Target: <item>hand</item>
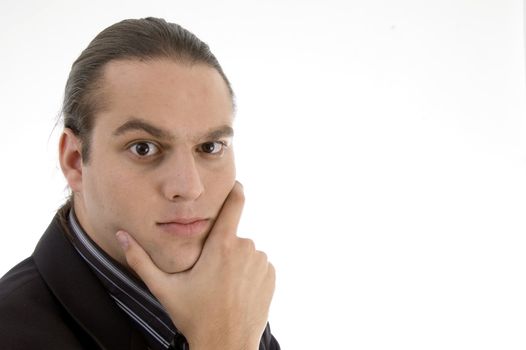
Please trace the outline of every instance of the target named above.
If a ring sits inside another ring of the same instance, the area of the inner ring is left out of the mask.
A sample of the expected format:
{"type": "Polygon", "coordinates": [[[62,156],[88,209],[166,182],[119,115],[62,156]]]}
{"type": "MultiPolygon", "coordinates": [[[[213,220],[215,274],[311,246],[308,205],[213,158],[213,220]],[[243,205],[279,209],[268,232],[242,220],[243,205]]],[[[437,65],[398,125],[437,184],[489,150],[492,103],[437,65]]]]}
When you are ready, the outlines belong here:
{"type": "Polygon", "coordinates": [[[128,233],[119,230],[117,237],[123,247],[128,265],[134,270],[166,309],[175,325],[186,337],[192,349],[218,349],[238,350],[258,349],[260,339],[267,322],[269,308],[275,286],[275,270],[264,253],[256,250],[252,240],[237,237],[236,233],[244,202],[244,194],[241,186],[237,181],[227,198],[205,243],[199,259],[191,269],[184,272],[169,274],[161,270],[154,264],[149,256],[128,233]]]}

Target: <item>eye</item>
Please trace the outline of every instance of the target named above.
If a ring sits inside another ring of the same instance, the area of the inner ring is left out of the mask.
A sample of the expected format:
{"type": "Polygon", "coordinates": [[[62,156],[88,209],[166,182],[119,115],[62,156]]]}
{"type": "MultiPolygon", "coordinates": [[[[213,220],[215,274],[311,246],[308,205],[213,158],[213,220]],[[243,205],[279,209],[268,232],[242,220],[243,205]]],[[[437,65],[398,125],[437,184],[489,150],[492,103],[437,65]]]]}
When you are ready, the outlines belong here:
{"type": "Polygon", "coordinates": [[[145,157],[152,156],[158,153],[159,153],[159,147],[154,144],[155,143],[149,142],[137,142],[130,146],[130,151],[137,156],[141,157],[145,157]]]}
{"type": "Polygon", "coordinates": [[[225,147],[226,147],[226,143],[219,141],[216,141],[212,142],[206,142],[200,145],[198,151],[203,153],[210,154],[219,154],[223,152],[225,147]]]}

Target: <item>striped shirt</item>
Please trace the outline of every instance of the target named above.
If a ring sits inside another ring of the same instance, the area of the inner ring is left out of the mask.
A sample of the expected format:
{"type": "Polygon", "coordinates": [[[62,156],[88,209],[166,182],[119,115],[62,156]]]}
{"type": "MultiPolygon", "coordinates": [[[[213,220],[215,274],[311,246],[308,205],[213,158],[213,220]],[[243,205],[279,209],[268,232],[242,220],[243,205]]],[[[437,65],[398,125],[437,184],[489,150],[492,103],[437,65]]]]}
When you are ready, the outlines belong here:
{"type": "Polygon", "coordinates": [[[68,218],[72,233],[69,238],[77,251],[89,266],[105,287],[117,306],[122,310],[145,337],[151,350],[157,350],[176,349],[187,350],[188,346],[183,335],[179,333],[163,307],[151,293],[143,282],[133,276],[92,241],[79,224],[72,208],[68,218]]]}

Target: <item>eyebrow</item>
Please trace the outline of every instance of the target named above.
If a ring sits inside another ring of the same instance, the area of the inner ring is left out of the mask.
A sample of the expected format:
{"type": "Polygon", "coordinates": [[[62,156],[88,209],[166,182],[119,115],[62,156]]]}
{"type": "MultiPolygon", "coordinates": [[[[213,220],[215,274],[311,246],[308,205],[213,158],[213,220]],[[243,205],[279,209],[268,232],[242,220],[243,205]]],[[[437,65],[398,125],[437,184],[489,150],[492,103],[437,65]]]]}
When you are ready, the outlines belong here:
{"type": "MultiPolygon", "coordinates": [[[[174,136],[167,131],[148,122],[142,119],[136,118],[132,118],[127,121],[116,129],[113,133],[114,136],[119,136],[127,132],[139,130],[139,131],[143,131],[157,138],[168,140],[174,139],[174,136]]],[[[227,125],[223,125],[216,129],[214,129],[205,134],[202,138],[207,139],[218,139],[224,137],[233,137],[234,131],[232,127],[227,125]]]]}
{"type": "Polygon", "coordinates": [[[225,125],[218,128],[207,133],[204,137],[204,139],[214,140],[225,137],[233,137],[234,133],[234,131],[232,127],[227,125],[225,125]]]}

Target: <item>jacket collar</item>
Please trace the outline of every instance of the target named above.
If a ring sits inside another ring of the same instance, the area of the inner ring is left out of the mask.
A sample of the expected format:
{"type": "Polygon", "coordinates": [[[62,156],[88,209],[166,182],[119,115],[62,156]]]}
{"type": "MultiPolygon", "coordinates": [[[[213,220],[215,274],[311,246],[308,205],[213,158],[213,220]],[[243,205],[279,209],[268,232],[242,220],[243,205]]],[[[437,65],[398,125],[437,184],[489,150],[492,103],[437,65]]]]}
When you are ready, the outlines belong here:
{"type": "Polygon", "coordinates": [[[139,332],[135,330],[124,314],[115,304],[99,281],[79,255],[68,240],[57,214],[39,242],[33,254],[34,261],[42,277],[57,300],[86,333],[103,349],[146,349],[146,344],[139,332]]]}

